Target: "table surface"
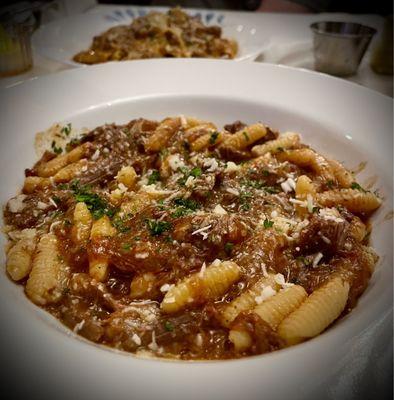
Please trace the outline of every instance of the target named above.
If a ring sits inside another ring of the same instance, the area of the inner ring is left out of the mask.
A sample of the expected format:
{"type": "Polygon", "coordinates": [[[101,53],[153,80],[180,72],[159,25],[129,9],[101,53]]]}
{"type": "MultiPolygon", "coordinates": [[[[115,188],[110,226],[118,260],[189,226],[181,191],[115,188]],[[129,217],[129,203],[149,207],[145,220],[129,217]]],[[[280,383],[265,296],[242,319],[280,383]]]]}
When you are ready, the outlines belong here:
{"type": "MultiPolygon", "coordinates": [[[[313,69],[312,38],[309,25],[313,22],[326,20],[356,22],[366,24],[377,29],[378,33],[371,44],[371,49],[378,40],[383,28],[384,19],[376,15],[358,15],[339,13],[301,14],[264,13],[220,10],[219,12],[232,19],[236,19],[238,23],[256,27],[256,35],[260,35],[262,41],[270,37],[269,46],[265,50],[263,55],[259,56],[255,61],[288,65],[299,68],[313,69]]],[[[30,79],[68,69],[73,67],[46,58],[33,49],[34,67],[28,72],[15,76],[0,79],[0,88],[9,87],[30,79]]],[[[370,50],[365,56],[356,75],[348,78],[343,78],[377,91],[388,96],[393,96],[393,77],[374,73],[369,65],[370,50]]],[[[94,13],[107,14],[112,11],[133,8],[145,9],[149,7],[98,5],[89,10],[88,13],[94,13]]],[[[166,9],[159,7],[154,7],[155,9],[166,9]]]]}

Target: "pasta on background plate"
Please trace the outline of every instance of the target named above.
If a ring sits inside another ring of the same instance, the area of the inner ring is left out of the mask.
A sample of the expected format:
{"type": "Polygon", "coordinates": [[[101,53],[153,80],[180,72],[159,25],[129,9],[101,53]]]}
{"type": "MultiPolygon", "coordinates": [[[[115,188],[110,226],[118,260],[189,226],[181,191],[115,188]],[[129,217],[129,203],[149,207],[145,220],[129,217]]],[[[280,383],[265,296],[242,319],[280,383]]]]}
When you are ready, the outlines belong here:
{"type": "Polygon", "coordinates": [[[302,142],[299,133],[292,132],[280,133],[260,122],[248,125],[237,121],[220,129],[212,122],[184,116],[175,116],[156,121],[140,118],[123,125],[107,124],[76,136],[70,124],[49,128],[56,133],[51,144],[32,168],[26,170],[22,192],[8,201],[4,208],[5,230],[8,238],[6,270],[9,277],[23,286],[29,299],[49,312],[76,333],[94,342],[140,355],[184,359],[230,359],[271,352],[315,337],[352,309],[367,286],[379,257],[368,243],[371,229],[367,219],[382,204],[378,194],[364,189],[342,164],[319,153],[302,142]]]}

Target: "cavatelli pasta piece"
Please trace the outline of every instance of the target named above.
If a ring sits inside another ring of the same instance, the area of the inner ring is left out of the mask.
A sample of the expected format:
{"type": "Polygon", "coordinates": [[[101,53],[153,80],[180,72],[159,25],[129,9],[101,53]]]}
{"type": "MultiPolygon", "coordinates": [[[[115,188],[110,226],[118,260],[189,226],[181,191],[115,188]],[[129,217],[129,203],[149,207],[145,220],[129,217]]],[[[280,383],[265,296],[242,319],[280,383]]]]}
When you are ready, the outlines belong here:
{"type": "Polygon", "coordinates": [[[45,305],[50,303],[54,303],[60,300],[63,294],[63,291],[66,286],[69,273],[69,269],[59,252],[58,247],[58,239],[53,233],[43,234],[38,243],[32,260],[32,268],[26,286],[26,292],[29,298],[35,303],[41,305],[45,305]]]}
{"type": "Polygon", "coordinates": [[[354,216],[351,221],[350,223],[349,230],[350,235],[358,242],[362,242],[363,240],[366,236],[367,232],[367,228],[365,224],[361,221],[361,219],[356,216],[354,216]]]}
{"type": "Polygon", "coordinates": [[[81,173],[86,166],[87,166],[88,162],[86,159],[82,159],[74,163],[68,165],[60,170],[54,175],[53,179],[55,183],[63,183],[68,182],[74,178],[81,173]]]}
{"type": "MultiPolygon", "coordinates": [[[[305,175],[301,175],[297,180],[295,191],[297,200],[303,200],[308,202],[308,197],[312,200],[316,197],[316,190],[315,186],[312,181],[309,177],[305,175]]],[[[296,203],[295,208],[298,214],[301,215],[305,214],[309,211],[307,207],[303,207],[296,203]]]]}
{"type": "Polygon", "coordinates": [[[145,273],[140,275],[136,275],[132,280],[130,286],[130,297],[137,299],[145,298],[148,294],[152,292],[156,279],[155,275],[151,273],[145,273]]]}
{"type": "Polygon", "coordinates": [[[203,271],[198,272],[186,278],[171,288],[166,294],[161,304],[162,310],[167,313],[174,313],[190,304],[197,303],[202,303],[207,301],[216,299],[225,293],[230,286],[240,278],[241,272],[240,268],[235,262],[228,261],[213,263],[203,271]]]}
{"type": "Polygon", "coordinates": [[[306,199],[308,194],[315,198],[316,193],[316,189],[315,186],[312,181],[309,177],[305,175],[302,175],[297,179],[295,192],[296,194],[296,198],[301,200],[305,200],[306,199]]]}
{"type": "Polygon", "coordinates": [[[354,181],[354,177],[353,176],[342,164],[335,160],[329,159],[328,160],[328,161],[332,169],[336,179],[340,187],[345,188],[349,188],[354,181]]]}
{"type": "MultiPolygon", "coordinates": [[[[108,274],[108,269],[109,263],[107,257],[90,254],[89,257],[89,273],[91,277],[100,282],[105,280],[108,274]]],[[[100,239],[106,237],[113,237],[116,233],[116,229],[112,226],[108,216],[104,216],[99,219],[93,222],[90,234],[90,238],[92,242],[100,239]]]]}
{"type": "Polygon", "coordinates": [[[267,134],[267,130],[265,126],[260,123],[255,123],[257,124],[250,125],[244,128],[232,135],[231,135],[223,142],[222,146],[240,150],[244,149],[251,145],[255,142],[262,138],[267,134]]]}
{"type": "Polygon", "coordinates": [[[83,202],[78,202],[75,206],[73,217],[73,226],[71,232],[71,237],[73,242],[82,246],[86,245],[89,239],[93,220],[92,216],[85,203],[83,202]]]}
{"type": "Polygon", "coordinates": [[[300,138],[299,134],[292,132],[286,132],[277,138],[277,139],[269,141],[263,144],[254,146],[252,149],[252,154],[256,156],[261,156],[269,152],[273,154],[277,153],[286,149],[297,146],[300,142],[300,138]]]}
{"type": "Polygon", "coordinates": [[[151,200],[151,198],[147,193],[143,192],[138,192],[129,200],[124,201],[121,205],[121,211],[126,214],[136,214],[146,207],[146,206],[150,204],[151,200]]]}
{"type": "Polygon", "coordinates": [[[14,281],[18,281],[26,277],[30,273],[32,266],[32,259],[34,252],[36,244],[35,236],[28,238],[24,238],[15,243],[9,250],[7,254],[7,260],[6,265],[7,271],[10,276],[14,281]]]}
{"type": "MultiPolygon", "coordinates": [[[[252,312],[256,314],[273,329],[275,330],[282,320],[298,308],[307,297],[307,294],[303,287],[298,285],[294,285],[286,289],[267,299],[255,307],[252,312]]],[[[243,325],[237,325],[237,327],[231,330],[229,334],[229,339],[233,344],[237,352],[243,351],[250,347],[252,343],[252,339],[247,331],[240,329],[243,325]]]]}
{"type": "Polygon", "coordinates": [[[373,273],[377,262],[378,262],[379,258],[379,257],[373,248],[369,246],[362,246],[362,256],[371,273],[373,273]]]}
{"type": "Polygon", "coordinates": [[[307,298],[307,294],[304,288],[298,285],[294,285],[279,292],[275,295],[269,298],[260,304],[256,306],[253,310],[259,317],[270,325],[272,329],[276,329],[280,322],[287,316],[299,307],[303,301],[307,298]]]}
{"type": "Polygon", "coordinates": [[[324,181],[330,181],[335,182],[335,177],[331,166],[325,158],[321,155],[311,149],[307,148],[301,148],[303,149],[288,150],[277,154],[277,158],[281,161],[288,161],[292,163],[301,167],[308,167],[321,176],[324,181]]]}
{"type": "Polygon", "coordinates": [[[316,336],[326,329],[331,323],[337,319],[344,309],[348,298],[349,288],[349,284],[340,277],[337,276],[332,278],[322,286],[313,292],[301,305],[301,306],[282,321],[278,328],[278,333],[281,338],[285,340],[288,345],[292,345],[316,336]]]}
{"type": "Polygon", "coordinates": [[[215,130],[213,130],[209,133],[205,134],[201,136],[191,143],[191,151],[201,151],[207,148],[218,145],[219,144],[228,139],[231,135],[227,134],[223,132],[219,132],[215,130]]]}
{"type": "Polygon", "coordinates": [[[148,137],[144,145],[144,147],[147,152],[154,153],[159,151],[165,147],[167,143],[174,134],[178,131],[181,126],[180,118],[167,118],[161,122],[152,135],[148,137]]]}
{"type": "Polygon", "coordinates": [[[355,189],[336,189],[327,191],[317,194],[316,199],[319,204],[326,207],[332,207],[340,205],[346,208],[351,212],[357,213],[368,214],[380,207],[381,201],[373,192],[365,192],[355,189]]]}
{"type": "Polygon", "coordinates": [[[32,193],[37,190],[41,190],[46,188],[52,186],[53,182],[50,178],[45,178],[33,176],[30,176],[25,178],[23,189],[23,192],[28,194],[32,193]]]}
{"type": "Polygon", "coordinates": [[[73,149],[69,152],[65,154],[60,155],[49,161],[37,167],[37,175],[40,177],[49,177],[54,175],[63,168],[70,164],[74,163],[87,156],[91,153],[93,149],[93,145],[91,143],[87,142],[73,149]]]}
{"type": "Polygon", "coordinates": [[[279,289],[279,286],[274,279],[275,275],[270,273],[268,277],[264,277],[260,279],[246,291],[225,306],[222,312],[221,318],[222,324],[226,327],[228,327],[242,311],[246,311],[254,308],[257,304],[256,298],[261,294],[263,289],[269,286],[275,290],[279,289]]]}
{"type": "Polygon", "coordinates": [[[119,172],[118,173],[116,177],[117,182],[122,184],[126,186],[128,189],[132,188],[135,184],[137,178],[137,174],[135,170],[132,166],[123,166],[119,172]]]}

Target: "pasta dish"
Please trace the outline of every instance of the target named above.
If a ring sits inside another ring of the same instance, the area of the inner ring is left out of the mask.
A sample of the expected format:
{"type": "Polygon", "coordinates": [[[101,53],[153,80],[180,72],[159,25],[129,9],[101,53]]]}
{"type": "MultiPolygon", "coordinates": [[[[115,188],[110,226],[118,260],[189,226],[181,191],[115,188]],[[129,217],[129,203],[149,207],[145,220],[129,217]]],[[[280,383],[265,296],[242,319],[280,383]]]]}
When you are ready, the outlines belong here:
{"type": "Polygon", "coordinates": [[[105,32],[95,37],[90,48],[75,55],[74,61],[85,64],[95,64],[110,61],[170,57],[199,57],[232,59],[237,55],[237,41],[220,37],[222,34],[220,26],[206,26],[196,17],[191,17],[178,7],[169,10],[167,13],[151,12],[145,16],[134,19],[131,24],[112,27],[105,32]]]}
{"type": "Polygon", "coordinates": [[[21,284],[30,300],[50,313],[77,334],[97,343],[140,355],[184,359],[227,359],[265,353],[291,346],[319,335],[352,309],[367,285],[379,257],[367,243],[371,229],[367,219],[382,204],[378,194],[361,187],[350,172],[340,163],[319,153],[303,143],[298,133],[277,131],[259,122],[248,125],[238,121],[219,129],[213,122],[178,115],[158,121],[137,119],[123,125],[107,124],[81,134],[70,125],[51,127],[53,141],[32,168],[26,170],[22,192],[9,200],[4,209],[5,228],[8,239],[6,271],[11,279],[21,284]]]}

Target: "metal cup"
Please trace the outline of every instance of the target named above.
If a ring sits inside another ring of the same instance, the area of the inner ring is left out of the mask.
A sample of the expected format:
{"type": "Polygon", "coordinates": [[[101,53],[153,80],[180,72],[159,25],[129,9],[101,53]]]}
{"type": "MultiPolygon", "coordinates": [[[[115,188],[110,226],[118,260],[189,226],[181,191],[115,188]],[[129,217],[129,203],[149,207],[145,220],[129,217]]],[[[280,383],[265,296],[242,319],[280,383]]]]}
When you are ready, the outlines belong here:
{"type": "Polygon", "coordinates": [[[311,24],[310,27],[314,34],[314,46],[315,70],[337,76],[347,76],[355,74],[369,44],[376,31],[374,28],[355,23],[323,21],[311,24]]]}

